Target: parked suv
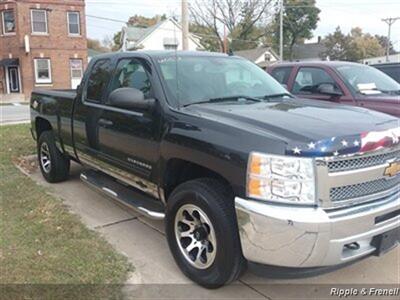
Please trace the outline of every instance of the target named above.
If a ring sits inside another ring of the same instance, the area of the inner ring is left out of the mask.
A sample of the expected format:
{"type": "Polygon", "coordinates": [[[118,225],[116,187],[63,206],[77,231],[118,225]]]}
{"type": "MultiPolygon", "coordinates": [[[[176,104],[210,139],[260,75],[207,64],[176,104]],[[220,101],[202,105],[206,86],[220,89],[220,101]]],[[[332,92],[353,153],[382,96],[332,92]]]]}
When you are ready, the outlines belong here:
{"type": "Polygon", "coordinates": [[[367,108],[379,111],[400,117],[400,84],[382,72],[372,67],[356,63],[335,61],[336,62],[301,62],[279,63],[270,66],[267,70],[277,81],[286,86],[291,93],[299,97],[311,99],[328,101],[367,108]]]}

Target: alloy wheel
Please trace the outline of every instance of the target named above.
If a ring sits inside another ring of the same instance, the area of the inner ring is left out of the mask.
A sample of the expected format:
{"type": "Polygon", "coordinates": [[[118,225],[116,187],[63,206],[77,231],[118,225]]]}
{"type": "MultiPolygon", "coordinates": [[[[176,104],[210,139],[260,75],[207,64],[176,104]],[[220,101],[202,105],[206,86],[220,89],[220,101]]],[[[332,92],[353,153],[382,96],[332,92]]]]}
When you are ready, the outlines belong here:
{"type": "Polygon", "coordinates": [[[192,204],[184,204],[178,211],[175,217],[175,234],[178,245],[181,252],[187,261],[193,266],[199,269],[205,269],[212,265],[216,257],[217,245],[216,237],[214,228],[210,220],[204,211],[198,207],[192,204]]]}
{"type": "Polygon", "coordinates": [[[49,173],[51,170],[51,164],[49,147],[48,147],[47,143],[42,143],[40,149],[40,162],[43,169],[46,173],[49,173]]]}

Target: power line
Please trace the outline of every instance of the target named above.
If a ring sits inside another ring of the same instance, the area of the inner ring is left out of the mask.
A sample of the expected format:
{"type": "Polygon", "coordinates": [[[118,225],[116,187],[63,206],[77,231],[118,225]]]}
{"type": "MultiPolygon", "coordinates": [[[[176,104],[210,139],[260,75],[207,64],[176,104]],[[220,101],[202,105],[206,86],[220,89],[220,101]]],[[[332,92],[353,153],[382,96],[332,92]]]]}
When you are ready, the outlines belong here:
{"type": "Polygon", "coordinates": [[[95,19],[99,19],[107,21],[122,23],[126,24],[128,22],[126,21],[121,20],[117,19],[116,19],[105,17],[98,16],[87,14],[86,13],[86,17],[95,18],[95,19]]]}
{"type": "MultiPolygon", "coordinates": [[[[91,15],[86,15],[87,17],[104,20],[104,21],[108,21],[120,23],[127,24],[127,22],[122,20],[104,17],[97,16],[91,15]]],[[[214,35],[210,35],[198,33],[194,33],[193,35],[203,37],[213,38],[217,39],[219,38],[214,35]]],[[[238,41],[249,42],[257,44],[259,43],[258,41],[243,39],[229,38],[232,40],[238,41]]],[[[169,31],[174,31],[174,29],[161,28],[157,28],[160,30],[169,31]]]]}

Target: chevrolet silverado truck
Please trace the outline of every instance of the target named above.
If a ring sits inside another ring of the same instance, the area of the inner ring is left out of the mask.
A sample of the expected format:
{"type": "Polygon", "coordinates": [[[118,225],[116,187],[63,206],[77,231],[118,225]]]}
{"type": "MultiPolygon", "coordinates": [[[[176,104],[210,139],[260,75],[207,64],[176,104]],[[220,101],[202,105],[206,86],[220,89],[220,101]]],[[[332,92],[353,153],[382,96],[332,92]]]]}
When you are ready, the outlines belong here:
{"type": "Polygon", "coordinates": [[[321,62],[297,62],[279,63],[271,65],[267,70],[274,78],[287,87],[290,92],[298,97],[333,102],[362,107],[375,110],[395,116],[400,118],[400,84],[390,77],[378,69],[365,65],[350,62],[334,61],[325,61],[321,62]]]}
{"type": "Polygon", "coordinates": [[[38,160],[43,177],[51,183],[67,180],[71,159],[83,165],[81,179],[92,187],[150,218],[164,219],[167,240],[176,263],[189,278],[203,286],[215,288],[237,279],[249,262],[300,271],[339,265],[372,255],[382,255],[396,246],[399,240],[399,170],[400,136],[398,118],[374,111],[321,101],[296,99],[268,74],[252,63],[238,57],[202,52],[136,52],[99,55],[91,61],[77,91],[33,91],[31,101],[31,132],[37,143],[38,160]]]}

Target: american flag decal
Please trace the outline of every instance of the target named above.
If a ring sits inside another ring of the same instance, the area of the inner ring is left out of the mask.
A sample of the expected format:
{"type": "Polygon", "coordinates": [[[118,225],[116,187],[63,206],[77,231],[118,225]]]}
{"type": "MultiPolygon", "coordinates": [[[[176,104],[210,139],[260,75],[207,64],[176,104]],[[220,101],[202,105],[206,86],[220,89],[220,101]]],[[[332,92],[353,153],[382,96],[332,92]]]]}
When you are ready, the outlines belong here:
{"type": "Polygon", "coordinates": [[[286,152],[288,155],[313,157],[322,156],[335,156],[356,153],[363,153],[378,150],[387,147],[392,147],[398,145],[400,142],[400,127],[395,128],[383,131],[372,131],[354,135],[328,138],[316,141],[310,141],[307,143],[297,143],[289,144],[286,152]]]}
{"type": "Polygon", "coordinates": [[[360,152],[367,152],[377,150],[386,147],[390,147],[395,145],[399,143],[400,133],[400,127],[398,128],[392,129],[384,131],[376,132],[378,131],[363,133],[361,135],[361,145],[360,152]]]}

